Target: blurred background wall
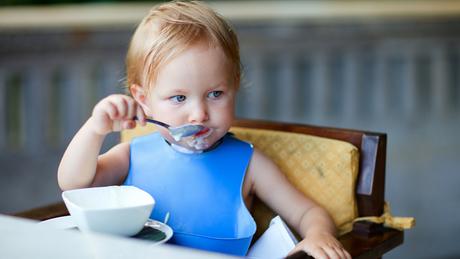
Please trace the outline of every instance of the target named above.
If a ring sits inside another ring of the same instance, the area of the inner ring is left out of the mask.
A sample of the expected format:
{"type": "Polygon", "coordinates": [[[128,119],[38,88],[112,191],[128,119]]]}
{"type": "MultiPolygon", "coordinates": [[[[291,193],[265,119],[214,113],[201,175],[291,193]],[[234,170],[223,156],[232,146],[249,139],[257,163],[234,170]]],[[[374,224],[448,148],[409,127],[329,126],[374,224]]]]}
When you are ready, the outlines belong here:
{"type": "MultiPolygon", "coordinates": [[[[460,258],[460,249],[456,237],[460,230],[459,148],[460,110],[460,2],[444,1],[300,1],[209,2],[234,24],[240,39],[244,70],[244,77],[237,107],[237,117],[263,119],[385,132],[388,136],[386,199],[395,215],[416,217],[417,226],[407,232],[404,245],[389,253],[385,258],[460,258]]],[[[124,58],[129,39],[136,25],[149,9],[152,3],[105,4],[0,7],[0,213],[10,213],[60,201],[60,191],[56,182],[56,171],[61,155],[71,138],[90,114],[95,103],[107,94],[123,92],[124,72],[124,58]]],[[[105,150],[118,141],[118,136],[114,133],[105,142],[105,150]]]]}

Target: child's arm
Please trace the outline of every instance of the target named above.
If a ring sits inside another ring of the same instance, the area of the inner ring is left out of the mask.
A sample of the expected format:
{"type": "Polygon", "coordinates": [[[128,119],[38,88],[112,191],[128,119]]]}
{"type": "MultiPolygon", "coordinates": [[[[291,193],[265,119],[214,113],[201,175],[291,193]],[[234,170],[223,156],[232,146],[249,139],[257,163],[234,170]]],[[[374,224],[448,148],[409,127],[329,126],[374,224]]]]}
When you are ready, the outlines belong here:
{"type": "Polygon", "coordinates": [[[64,190],[94,186],[120,184],[126,176],[129,166],[129,143],[123,143],[116,146],[104,154],[99,156],[101,147],[106,135],[111,132],[135,127],[135,122],[131,119],[136,115],[143,126],[145,123],[145,116],[142,110],[137,106],[135,101],[131,97],[123,95],[112,95],[100,101],[94,108],[92,115],[77,133],[72,140],[64,154],[58,169],[58,182],[61,189],[64,190]]]}
{"type": "Polygon", "coordinates": [[[289,225],[293,226],[304,239],[297,245],[291,253],[299,250],[303,250],[309,254],[316,258],[351,258],[347,251],[343,248],[340,242],[335,238],[336,232],[335,226],[332,220],[326,211],[291,185],[273,161],[255,149],[250,163],[246,180],[252,186],[251,190],[263,201],[283,218],[289,225]]]}

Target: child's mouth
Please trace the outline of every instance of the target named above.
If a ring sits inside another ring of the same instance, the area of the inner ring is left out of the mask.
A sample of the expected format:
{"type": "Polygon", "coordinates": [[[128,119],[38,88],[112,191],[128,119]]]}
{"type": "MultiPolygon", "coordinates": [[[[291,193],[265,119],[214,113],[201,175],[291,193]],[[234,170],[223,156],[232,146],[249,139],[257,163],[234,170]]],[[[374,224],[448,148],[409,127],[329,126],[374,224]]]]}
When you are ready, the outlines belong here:
{"type": "Polygon", "coordinates": [[[200,131],[193,136],[198,137],[199,137],[204,135],[210,131],[210,128],[204,128],[204,129],[200,131]]]}
{"type": "Polygon", "coordinates": [[[213,128],[204,127],[203,129],[193,135],[181,139],[179,144],[177,145],[194,152],[200,152],[204,150],[210,146],[210,142],[206,139],[213,133],[213,128]]]}

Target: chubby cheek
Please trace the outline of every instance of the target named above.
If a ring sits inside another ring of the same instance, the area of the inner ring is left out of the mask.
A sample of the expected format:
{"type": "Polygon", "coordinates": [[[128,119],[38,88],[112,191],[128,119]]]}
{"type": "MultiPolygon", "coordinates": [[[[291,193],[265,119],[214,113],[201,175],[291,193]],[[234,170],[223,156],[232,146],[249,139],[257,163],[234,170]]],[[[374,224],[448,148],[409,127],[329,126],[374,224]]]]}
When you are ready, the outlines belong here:
{"type": "Polygon", "coordinates": [[[151,108],[151,112],[150,116],[154,119],[166,123],[170,125],[175,126],[182,124],[180,116],[178,110],[173,107],[165,102],[161,101],[157,101],[156,103],[152,103],[151,108]]]}
{"type": "Polygon", "coordinates": [[[222,124],[229,128],[232,124],[234,119],[234,112],[232,111],[233,112],[228,112],[224,114],[223,115],[221,121],[222,119],[222,124]]]}
{"type": "Polygon", "coordinates": [[[234,106],[231,104],[230,104],[225,107],[223,107],[214,115],[216,119],[217,125],[221,126],[220,127],[223,131],[227,131],[231,126],[233,122],[234,118],[234,106]]]}

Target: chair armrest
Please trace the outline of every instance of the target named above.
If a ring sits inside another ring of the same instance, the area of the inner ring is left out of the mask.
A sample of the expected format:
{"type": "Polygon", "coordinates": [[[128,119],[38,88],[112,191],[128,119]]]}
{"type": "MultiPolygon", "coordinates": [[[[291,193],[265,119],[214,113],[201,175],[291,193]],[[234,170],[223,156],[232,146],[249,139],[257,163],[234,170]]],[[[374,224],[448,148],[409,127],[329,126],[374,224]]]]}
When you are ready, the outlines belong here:
{"type": "MultiPolygon", "coordinates": [[[[355,231],[350,232],[340,237],[339,240],[352,257],[356,259],[365,259],[378,258],[382,257],[385,253],[402,244],[404,237],[404,233],[401,231],[389,228],[383,228],[381,233],[377,234],[367,235],[362,234],[355,231]]],[[[286,257],[286,259],[308,259],[313,258],[304,252],[298,252],[290,256],[286,257]]]]}
{"type": "Polygon", "coordinates": [[[350,232],[340,237],[339,240],[348,252],[351,254],[352,258],[366,259],[369,258],[380,258],[387,252],[402,244],[404,239],[404,232],[395,229],[389,228],[384,227],[381,233],[376,234],[366,235],[359,233],[355,231],[350,232]]]}
{"type": "Polygon", "coordinates": [[[42,207],[40,207],[12,214],[12,216],[14,216],[41,221],[57,217],[69,215],[69,213],[64,203],[62,202],[57,202],[59,203],[52,204],[42,207]]]}

